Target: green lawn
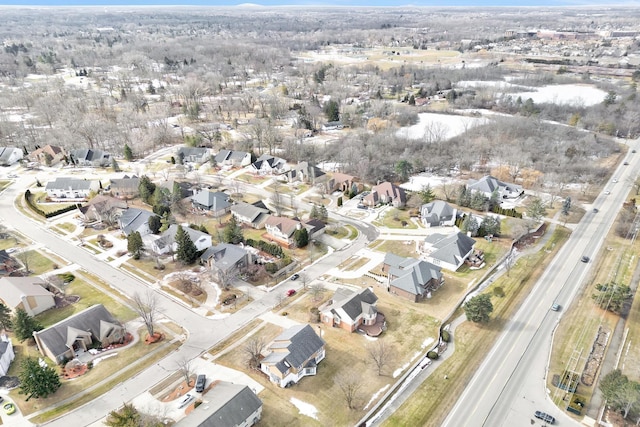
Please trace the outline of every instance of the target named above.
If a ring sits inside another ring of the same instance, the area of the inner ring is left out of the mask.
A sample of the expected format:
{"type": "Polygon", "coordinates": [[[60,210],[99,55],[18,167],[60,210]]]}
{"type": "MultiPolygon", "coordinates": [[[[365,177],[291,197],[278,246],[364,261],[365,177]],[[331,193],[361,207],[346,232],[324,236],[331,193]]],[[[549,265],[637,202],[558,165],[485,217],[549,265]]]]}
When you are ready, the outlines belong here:
{"type": "Polygon", "coordinates": [[[55,263],[49,258],[43,255],[36,250],[29,250],[17,254],[16,257],[22,264],[26,266],[32,275],[39,275],[47,272],[53,269],[55,263]]]}

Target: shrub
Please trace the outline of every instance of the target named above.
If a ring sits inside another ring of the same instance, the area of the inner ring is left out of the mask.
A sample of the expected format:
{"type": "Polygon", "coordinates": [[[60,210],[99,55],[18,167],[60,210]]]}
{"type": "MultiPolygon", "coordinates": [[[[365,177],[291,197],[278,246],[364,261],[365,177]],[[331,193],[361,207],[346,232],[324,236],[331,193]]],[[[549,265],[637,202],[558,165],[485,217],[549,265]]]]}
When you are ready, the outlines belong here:
{"type": "Polygon", "coordinates": [[[501,287],[496,287],[493,289],[493,293],[496,297],[500,297],[501,298],[505,296],[505,293],[503,288],[501,287]]]}
{"type": "Polygon", "coordinates": [[[450,342],[451,337],[449,332],[444,330],[443,330],[441,334],[442,341],[448,343],[450,342]]]}
{"type": "Polygon", "coordinates": [[[265,265],[265,269],[268,273],[273,274],[278,271],[278,267],[277,264],[273,263],[270,262],[265,265]]]}
{"type": "Polygon", "coordinates": [[[339,198],[338,196],[337,202],[337,206],[340,207],[343,205],[343,200],[341,196],[339,198]]]}
{"type": "Polygon", "coordinates": [[[439,356],[437,352],[432,350],[427,353],[427,357],[432,360],[436,360],[440,357],[439,356]]]}
{"type": "Polygon", "coordinates": [[[75,277],[72,273],[66,272],[67,273],[62,273],[58,274],[58,276],[64,283],[68,283],[72,282],[75,278],[75,277]]]}

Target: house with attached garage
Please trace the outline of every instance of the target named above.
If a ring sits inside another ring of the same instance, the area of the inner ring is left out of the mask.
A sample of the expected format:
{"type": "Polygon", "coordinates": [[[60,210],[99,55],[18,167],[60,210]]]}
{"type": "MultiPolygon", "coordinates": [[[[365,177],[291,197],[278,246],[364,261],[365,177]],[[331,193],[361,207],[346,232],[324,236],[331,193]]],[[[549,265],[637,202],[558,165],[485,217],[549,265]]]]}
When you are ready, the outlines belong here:
{"type": "Polygon", "coordinates": [[[231,205],[229,195],[222,192],[214,192],[207,190],[202,190],[191,196],[192,206],[196,209],[209,212],[215,217],[221,216],[229,212],[231,205]]]}
{"type": "Polygon", "coordinates": [[[452,271],[456,271],[474,252],[475,240],[461,232],[448,235],[440,234],[433,234],[426,237],[422,245],[418,246],[418,250],[422,253],[426,260],[445,269],[452,271]]]}
{"type": "Polygon", "coordinates": [[[14,312],[18,309],[23,309],[29,316],[34,316],[43,312],[51,308],[55,307],[54,295],[45,288],[45,283],[41,278],[31,276],[29,277],[4,277],[0,278],[0,301],[7,307],[14,312]]]}
{"type": "MultiPolygon", "coordinates": [[[[152,242],[152,250],[157,254],[163,254],[171,252],[176,252],[178,248],[178,244],[175,239],[178,228],[178,224],[172,224],[168,229],[163,232],[160,236],[152,242]]],[[[212,240],[210,235],[199,230],[194,229],[184,224],[182,228],[189,236],[198,251],[204,250],[210,247],[212,243],[212,240]]]]}
{"type": "Polygon", "coordinates": [[[87,149],[75,149],[70,151],[69,156],[70,162],[74,165],[84,167],[101,167],[110,166],[111,158],[110,154],[101,150],[87,149]]]}
{"type": "Polygon", "coordinates": [[[59,364],[65,360],[69,360],[97,345],[104,348],[112,344],[125,342],[126,330],[111,314],[103,305],[99,304],[90,307],[47,328],[33,333],[34,338],[38,349],[42,355],[59,364]]]}
{"type": "Polygon", "coordinates": [[[50,145],[48,144],[31,152],[27,157],[29,161],[34,162],[40,163],[41,165],[52,166],[56,165],[63,160],[65,156],[65,150],[61,147],[50,145]]]}
{"type": "Polygon", "coordinates": [[[371,336],[378,336],[383,332],[384,326],[384,315],[378,312],[376,305],[378,298],[370,288],[364,288],[358,291],[340,287],[335,292],[331,299],[319,307],[321,322],[329,326],[336,327],[352,332],[357,330],[361,330],[371,336]]]}
{"type": "Polygon", "coordinates": [[[135,197],[139,194],[139,190],[140,178],[135,175],[129,176],[125,175],[121,178],[114,178],[110,180],[109,190],[111,194],[115,197],[126,199],[135,197]]]}
{"type": "Polygon", "coordinates": [[[100,182],[96,180],[90,180],[65,177],[59,177],[52,181],[48,182],[45,188],[47,195],[47,197],[53,201],[83,201],[87,199],[92,192],[97,193],[100,188],[100,182]]]}
{"type": "Polygon", "coordinates": [[[284,159],[267,154],[263,154],[253,163],[251,165],[253,172],[261,175],[272,174],[279,174],[285,172],[288,168],[287,162],[284,159]]]}
{"type": "Polygon", "coordinates": [[[261,418],[263,403],[249,386],[222,381],[216,381],[206,394],[206,402],[198,406],[185,418],[175,423],[175,427],[249,427],[258,424],[261,418]]]}
{"type": "Polygon", "coordinates": [[[260,370],[268,376],[269,380],[283,388],[299,382],[303,377],[316,375],[318,363],[325,358],[325,341],[317,335],[310,324],[291,326],[275,338],[273,342],[267,347],[268,354],[261,360],[260,370]]]}
{"type": "Polygon", "coordinates": [[[16,163],[22,159],[24,153],[22,149],[14,147],[0,147],[0,166],[10,166],[16,163]]]}
{"type": "Polygon", "coordinates": [[[107,195],[99,194],[91,199],[83,206],[79,208],[80,212],[83,214],[86,221],[99,221],[110,225],[116,223],[117,219],[128,206],[127,202],[107,195]]]}
{"type": "Polygon", "coordinates": [[[302,223],[296,220],[290,218],[274,216],[269,216],[264,223],[268,238],[288,247],[295,244],[294,233],[302,228],[302,223]]]}
{"type": "Polygon", "coordinates": [[[431,293],[444,284],[444,278],[441,272],[441,268],[428,262],[412,258],[405,258],[388,252],[384,257],[383,270],[387,275],[388,279],[387,284],[388,291],[393,294],[400,296],[414,302],[418,302],[426,298],[430,298],[431,293]]]}
{"type": "Polygon", "coordinates": [[[404,189],[389,182],[383,182],[373,187],[370,193],[362,198],[362,203],[370,207],[376,206],[380,204],[390,204],[396,207],[403,207],[406,203],[406,195],[404,189]]]}
{"type": "Polygon", "coordinates": [[[422,205],[420,209],[420,217],[422,224],[426,227],[449,226],[454,226],[457,216],[457,209],[445,202],[441,200],[435,200],[435,201],[428,203],[422,205]]]}
{"type": "Polygon", "coordinates": [[[122,213],[118,219],[118,223],[123,233],[127,236],[135,231],[139,232],[142,237],[151,233],[148,223],[149,218],[156,215],[154,213],[149,211],[135,208],[128,208],[122,213]]]}
{"type": "Polygon", "coordinates": [[[214,279],[220,282],[224,281],[222,279],[231,277],[244,271],[251,263],[253,258],[252,254],[243,248],[232,244],[221,243],[217,245],[208,247],[204,253],[200,257],[201,264],[208,266],[214,279]]]}
{"type": "Polygon", "coordinates": [[[303,161],[294,166],[289,170],[285,172],[282,176],[285,181],[290,183],[297,182],[315,184],[319,184],[326,181],[328,178],[324,171],[317,167],[312,165],[305,161],[303,161]]]}
{"type": "Polygon", "coordinates": [[[238,167],[242,167],[247,166],[251,164],[251,157],[250,153],[241,151],[229,150],[222,150],[215,156],[215,160],[218,165],[224,165],[238,167]]]}
{"type": "Polygon", "coordinates": [[[198,163],[202,164],[210,160],[211,152],[210,148],[196,147],[180,147],[177,151],[176,155],[180,159],[182,159],[182,162],[194,163],[198,163]]]}
{"type": "Polygon", "coordinates": [[[252,204],[240,202],[231,206],[230,211],[231,213],[238,223],[245,224],[250,226],[255,229],[259,229],[264,228],[266,219],[269,217],[270,213],[269,209],[264,204],[261,200],[252,204]]]}
{"type": "Polygon", "coordinates": [[[474,192],[480,192],[490,199],[495,194],[498,200],[505,199],[514,199],[519,197],[524,194],[523,188],[519,185],[503,182],[490,175],[486,175],[478,180],[470,180],[467,185],[467,190],[474,192]]]}

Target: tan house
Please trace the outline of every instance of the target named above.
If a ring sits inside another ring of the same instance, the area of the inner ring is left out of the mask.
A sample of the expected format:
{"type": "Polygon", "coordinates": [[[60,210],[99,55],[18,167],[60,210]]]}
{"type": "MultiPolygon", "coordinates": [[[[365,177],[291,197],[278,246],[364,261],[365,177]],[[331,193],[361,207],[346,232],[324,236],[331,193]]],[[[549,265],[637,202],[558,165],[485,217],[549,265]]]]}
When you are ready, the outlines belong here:
{"type": "Polygon", "coordinates": [[[340,191],[351,191],[355,185],[355,177],[347,174],[337,172],[333,174],[327,182],[327,192],[340,191]]]}
{"type": "Polygon", "coordinates": [[[403,207],[406,203],[406,195],[404,189],[389,182],[384,182],[373,187],[370,193],[363,198],[363,204],[372,207],[382,204],[390,204],[396,207],[403,207]]]}
{"type": "Polygon", "coordinates": [[[269,353],[261,360],[260,370],[267,375],[270,380],[283,388],[296,383],[306,376],[317,375],[317,365],[325,356],[325,341],[319,337],[310,324],[293,326],[277,336],[267,349],[269,353]]]}
{"type": "Polygon", "coordinates": [[[64,159],[65,155],[64,149],[61,147],[50,145],[44,145],[46,146],[37,149],[31,152],[27,157],[29,161],[33,162],[37,162],[43,165],[50,166],[56,165],[64,159]]]}
{"type": "Polygon", "coordinates": [[[376,305],[378,298],[370,288],[364,288],[357,292],[343,287],[337,289],[331,299],[319,307],[321,321],[328,326],[337,327],[352,332],[357,330],[361,330],[372,336],[377,336],[383,331],[384,323],[384,315],[378,312],[376,305]]]}
{"type": "Polygon", "coordinates": [[[285,217],[269,216],[265,222],[265,227],[268,237],[287,246],[290,246],[294,244],[294,235],[295,231],[301,229],[302,225],[299,221],[285,217]]]}
{"type": "Polygon", "coordinates": [[[97,345],[104,348],[112,344],[125,342],[126,330],[107,310],[103,305],[99,304],[88,308],[43,330],[33,333],[36,344],[41,354],[49,358],[56,363],[62,363],[66,360],[69,360],[86,351],[93,346],[97,345]]]}
{"type": "Polygon", "coordinates": [[[24,310],[29,316],[34,316],[47,310],[55,306],[54,295],[44,288],[45,283],[37,277],[4,277],[0,279],[0,300],[10,309],[15,312],[19,308],[24,310]]]}

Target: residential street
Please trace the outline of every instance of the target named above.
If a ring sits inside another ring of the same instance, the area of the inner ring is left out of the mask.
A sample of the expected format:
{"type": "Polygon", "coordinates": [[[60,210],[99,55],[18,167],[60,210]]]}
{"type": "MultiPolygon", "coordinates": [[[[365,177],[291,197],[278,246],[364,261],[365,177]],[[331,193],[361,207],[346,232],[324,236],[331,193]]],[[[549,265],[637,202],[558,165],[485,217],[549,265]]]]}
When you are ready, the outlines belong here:
{"type": "MultiPolygon", "coordinates": [[[[208,319],[197,314],[179,302],[154,289],[152,285],[98,260],[94,255],[49,231],[42,224],[25,217],[14,208],[13,202],[17,195],[24,191],[24,187],[14,184],[5,191],[0,201],[0,220],[39,244],[43,245],[60,257],[85,269],[100,277],[116,290],[130,296],[136,293],[145,293],[149,288],[157,292],[163,315],[185,328],[188,332],[184,345],[158,363],[149,367],[131,379],[119,385],[92,402],[47,424],[52,426],[89,425],[99,420],[112,410],[131,400],[178,369],[178,360],[195,358],[258,316],[272,309],[278,302],[280,292],[286,287],[302,286],[301,282],[291,282],[286,286],[279,285],[231,316],[218,320],[208,319]]],[[[305,270],[309,282],[313,281],[363,248],[367,242],[365,235],[361,233],[358,238],[343,250],[327,255],[305,270]]],[[[375,232],[375,228],[371,227],[365,229],[370,237],[375,232]]],[[[23,185],[28,181],[26,176],[20,181],[23,185]]],[[[357,227],[361,225],[344,219],[357,227]]]]}

